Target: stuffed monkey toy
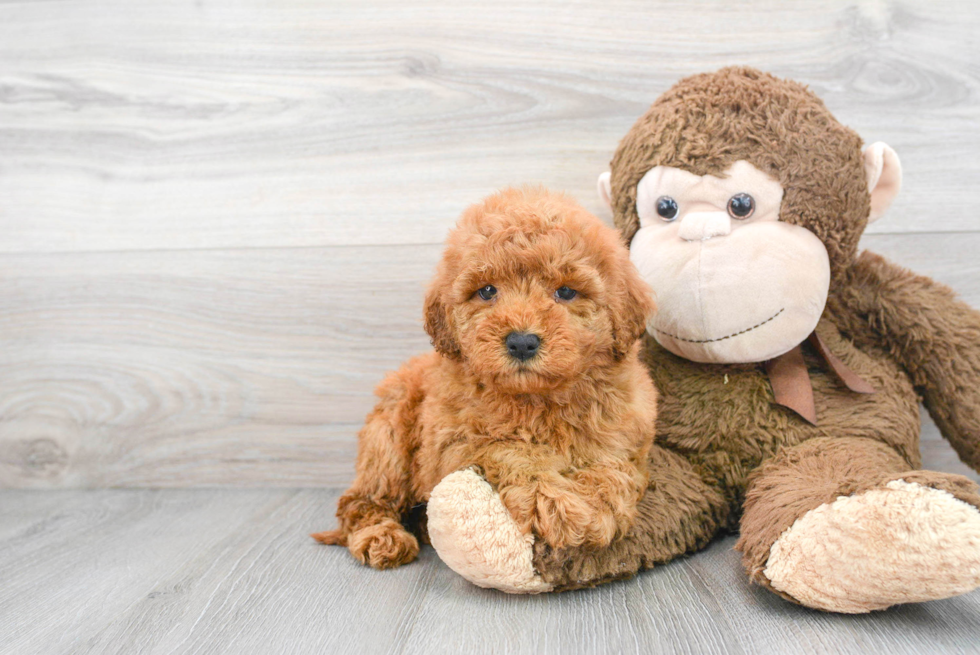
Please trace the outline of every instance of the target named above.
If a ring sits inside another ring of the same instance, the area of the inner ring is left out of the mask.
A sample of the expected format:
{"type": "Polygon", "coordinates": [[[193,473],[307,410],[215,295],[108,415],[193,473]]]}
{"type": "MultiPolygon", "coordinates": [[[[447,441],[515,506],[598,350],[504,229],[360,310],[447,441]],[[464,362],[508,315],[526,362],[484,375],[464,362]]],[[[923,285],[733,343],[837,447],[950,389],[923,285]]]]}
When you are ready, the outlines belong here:
{"type": "Polygon", "coordinates": [[[604,549],[551,549],[540,540],[497,539],[515,529],[491,487],[475,476],[450,475],[434,489],[428,508],[429,537],[444,561],[468,579],[483,586],[533,592],[591,586],[633,574],[704,547],[717,533],[739,531],[738,549],[750,579],[793,602],[827,611],[857,613],[961,594],[980,586],[980,495],[976,484],[962,476],[919,469],[920,399],[963,462],[980,471],[980,314],[956,298],[950,289],[857,247],[865,226],[881,216],[899,191],[902,170],[895,152],[882,142],[863,148],[858,134],[840,124],[807,87],[745,67],[685,78],[661,96],[625,135],[598,186],[642,276],[652,286],[660,311],[648,322],[643,357],[660,392],[656,442],[649,458],[650,481],[631,532],[604,549]]]}

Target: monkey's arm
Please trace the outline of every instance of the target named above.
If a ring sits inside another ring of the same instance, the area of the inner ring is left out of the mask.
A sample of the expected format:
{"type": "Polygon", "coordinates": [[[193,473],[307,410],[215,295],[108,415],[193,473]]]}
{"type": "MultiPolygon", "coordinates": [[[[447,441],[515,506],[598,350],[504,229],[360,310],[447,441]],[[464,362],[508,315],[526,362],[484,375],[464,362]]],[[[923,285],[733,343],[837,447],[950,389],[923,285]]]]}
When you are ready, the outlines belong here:
{"type": "Polygon", "coordinates": [[[963,461],[980,472],[980,313],[958,299],[951,289],[929,278],[900,267],[873,253],[864,251],[850,269],[841,291],[832,295],[827,305],[839,322],[839,327],[849,332],[856,343],[881,347],[906,369],[933,419],[963,461]]]}

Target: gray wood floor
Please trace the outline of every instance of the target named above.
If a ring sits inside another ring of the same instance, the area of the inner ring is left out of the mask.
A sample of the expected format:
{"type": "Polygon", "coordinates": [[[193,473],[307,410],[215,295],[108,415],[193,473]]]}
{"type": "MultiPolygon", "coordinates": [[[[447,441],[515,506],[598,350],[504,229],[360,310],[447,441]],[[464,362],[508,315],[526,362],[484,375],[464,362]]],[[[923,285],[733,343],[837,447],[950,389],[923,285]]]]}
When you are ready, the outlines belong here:
{"type": "Polygon", "coordinates": [[[64,653],[589,653],[887,653],[978,652],[980,593],[863,616],[830,615],[803,609],[747,584],[730,537],[715,542],[707,551],[638,576],[633,580],[584,591],[529,597],[512,596],[471,586],[446,568],[427,546],[416,563],[381,573],[358,565],[343,548],[318,546],[305,533],[323,526],[339,495],[334,490],[195,490],[7,491],[0,506],[0,652],[13,655],[64,653]]]}
{"type": "MultiPolygon", "coordinates": [[[[980,8],[974,0],[927,2],[880,0],[653,0],[452,2],[390,0],[273,2],[258,0],[0,0],[0,653],[557,652],[980,652],[980,594],[853,618],[809,612],[747,585],[728,538],[687,560],[597,590],[521,599],[476,589],[455,576],[426,548],[417,564],[383,574],[357,566],[343,550],[318,547],[304,535],[330,526],[337,494],[352,475],[356,433],[383,373],[429,346],[421,327],[421,298],[447,230],[465,206],[502,185],[536,182],[571,193],[606,220],[593,188],[618,140],[652,100],[683,75],[744,63],[805,82],[868,141],[884,140],[897,149],[906,171],[903,194],[863,240],[865,246],[948,284],[980,308],[980,41],[980,8]]],[[[962,465],[926,418],[922,446],[927,467],[979,476],[962,465]]]]}

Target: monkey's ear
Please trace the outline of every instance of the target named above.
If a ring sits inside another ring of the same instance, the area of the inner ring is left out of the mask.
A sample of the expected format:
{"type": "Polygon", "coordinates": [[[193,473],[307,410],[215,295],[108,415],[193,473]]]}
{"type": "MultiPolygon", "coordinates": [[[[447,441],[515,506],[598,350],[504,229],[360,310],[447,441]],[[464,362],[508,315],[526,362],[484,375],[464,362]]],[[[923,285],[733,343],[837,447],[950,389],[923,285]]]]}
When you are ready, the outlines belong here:
{"type": "Polygon", "coordinates": [[[598,177],[597,186],[598,195],[606,207],[611,210],[612,209],[611,188],[611,172],[608,171],[603,173],[598,177]]]}
{"type": "Polygon", "coordinates": [[[454,329],[446,307],[441,298],[442,294],[441,285],[437,279],[430,287],[427,292],[424,304],[424,327],[429,336],[436,351],[442,355],[455,360],[462,360],[461,350],[455,338],[454,329]]]}
{"type": "Polygon", "coordinates": [[[866,147],[864,151],[864,167],[871,197],[871,209],[868,223],[874,222],[883,215],[899,192],[901,186],[902,176],[901,164],[897,155],[893,149],[883,142],[876,142],[866,147]]]}

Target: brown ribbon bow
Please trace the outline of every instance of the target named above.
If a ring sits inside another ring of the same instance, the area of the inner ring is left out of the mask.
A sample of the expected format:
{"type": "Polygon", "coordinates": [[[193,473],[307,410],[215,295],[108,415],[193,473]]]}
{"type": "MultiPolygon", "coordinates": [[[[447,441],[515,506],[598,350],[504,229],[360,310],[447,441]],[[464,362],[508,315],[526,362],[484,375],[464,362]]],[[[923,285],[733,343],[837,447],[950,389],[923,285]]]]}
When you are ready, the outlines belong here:
{"type": "MultiPolygon", "coordinates": [[[[765,368],[771,383],[776,403],[792,410],[810,423],[816,425],[817,420],[812,387],[800,344],[785,354],[765,362],[765,368]]],[[[875,390],[869,383],[852,371],[830,351],[817,333],[813,332],[807,340],[827,363],[839,379],[853,392],[865,394],[874,394],[875,390]]]]}

